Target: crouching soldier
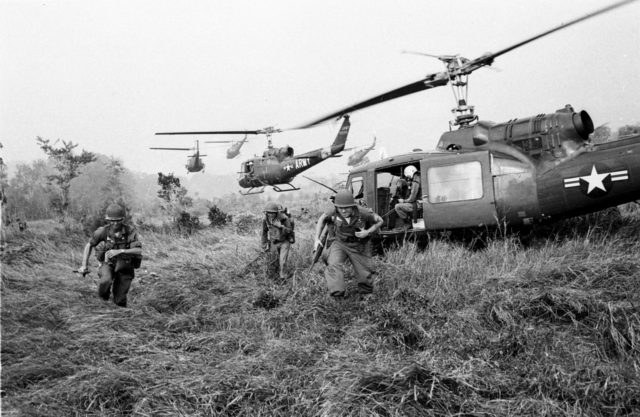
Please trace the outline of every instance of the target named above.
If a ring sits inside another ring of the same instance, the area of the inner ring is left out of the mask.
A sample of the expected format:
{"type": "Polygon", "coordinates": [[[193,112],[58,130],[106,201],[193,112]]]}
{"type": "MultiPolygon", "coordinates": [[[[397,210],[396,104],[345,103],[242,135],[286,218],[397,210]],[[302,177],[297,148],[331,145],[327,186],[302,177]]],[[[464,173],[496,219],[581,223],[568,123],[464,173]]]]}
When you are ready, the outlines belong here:
{"type": "Polygon", "coordinates": [[[108,224],[97,229],[84,249],[82,264],[78,271],[84,275],[89,272],[87,266],[92,249],[96,247],[96,256],[100,264],[98,273],[100,280],[98,287],[98,295],[103,299],[108,301],[112,291],[113,295],[113,301],[117,306],[127,307],[127,296],[131,283],[134,278],[134,269],[140,267],[142,256],[142,248],[137,233],[133,227],[124,223],[125,211],[119,204],[111,204],[106,211],[106,219],[108,224]]]}
{"type": "Polygon", "coordinates": [[[333,226],[334,240],[328,250],[327,268],[325,270],[325,278],[330,295],[335,298],[344,298],[346,288],[344,278],[344,272],[342,268],[347,259],[351,262],[356,276],[358,292],[362,294],[370,294],[373,290],[373,276],[374,272],[370,236],[382,226],[383,220],[379,215],[357,205],[351,192],[346,189],[337,193],[334,202],[334,207],[323,213],[317,222],[314,249],[321,245],[319,237],[326,222],[333,226]]]}
{"type": "Polygon", "coordinates": [[[295,235],[293,222],[288,215],[283,212],[280,206],[274,202],[270,202],[265,205],[261,241],[262,249],[270,254],[267,258],[269,275],[277,269],[282,280],[287,278],[286,264],[288,259],[291,244],[295,243],[295,235]]]}

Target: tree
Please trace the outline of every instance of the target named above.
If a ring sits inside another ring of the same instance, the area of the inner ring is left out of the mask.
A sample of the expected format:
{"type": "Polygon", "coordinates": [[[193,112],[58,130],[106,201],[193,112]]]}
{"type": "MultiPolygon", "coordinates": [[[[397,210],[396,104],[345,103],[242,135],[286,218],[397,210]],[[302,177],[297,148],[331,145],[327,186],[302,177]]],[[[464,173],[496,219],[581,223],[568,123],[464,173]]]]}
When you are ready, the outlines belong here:
{"type": "Polygon", "coordinates": [[[618,132],[620,137],[629,136],[640,134],[640,124],[635,124],[637,125],[626,125],[622,127],[620,127],[618,132]]]}
{"type": "Polygon", "coordinates": [[[161,188],[158,192],[158,197],[163,200],[163,204],[162,209],[171,217],[172,223],[180,229],[184,226],[188,226],[189,231],[193,230],[193,226],[197,226],[194,220],[194,224],[190,223],[194,217],[185,210],[193,205],[193,201],[190,197],[186,196],[188,190],[180,185],[180,180],[171,173],[165,176],[161,171],[158,175],[158,184],[161,188]]]}
{"type": "Polygon", "coordinates": [[[66,214],[69,207],[69,190],[73,179],[80,175],[81,168],[85,165],[96,160],[96,156],[93,153],[83,150],[80,155],[74,155],[73,151],[78,145],[71,142],[62,141],[62,147],[55,147],[57,140],[54,144],[50,144],[50,140],[37,137],[37,141],[40,147],[45,153],[53,164],[58,174],[49,175],[47,178],[50,184],[54,184],[60,189],[60,194],[57,199],[53,199],[53,207],[61,214],[66,214]]]}
{"type": "Polygon", "coordinates": [[[6,188],[7,204],[7,213],[19,217],[27,219],[42,219],[51,217],[51,212],[48,195],[51,193],[51,187],[47,183],[47,176],[51,173],[52,169],[47,162],[41,159],[33,162],[30,165],[21,163],[16,166],[15,171],[10,179],[6,188]]]}

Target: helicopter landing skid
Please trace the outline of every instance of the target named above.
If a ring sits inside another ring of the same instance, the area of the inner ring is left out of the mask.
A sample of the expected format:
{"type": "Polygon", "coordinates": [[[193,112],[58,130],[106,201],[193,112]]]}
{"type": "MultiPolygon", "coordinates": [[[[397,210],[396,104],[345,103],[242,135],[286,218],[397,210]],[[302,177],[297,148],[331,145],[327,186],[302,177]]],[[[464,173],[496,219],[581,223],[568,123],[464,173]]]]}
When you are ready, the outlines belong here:
{"type": "MultiPolygon", "coordinates": [[[[277,192],[282,192],[291,191],[300,190],[300,188],[298,188],[289,183],[286,183],[287,187],[288,186],[292,188],[282,189],[278,187],[279,186],[273,185],[272,188],[277,192]]],[[[285,184],[280,184],[283,185],[285,184]]]]}
{"type": "Polygon", "coordinates": [[[248,191],[243,193],[242,190],[239,191],[241,195],[245,195],[243,196],[249,195],[263,193],[265,188],[264,184],[263,186],[257,187],[253,187],[248,190],[248,191]]]}

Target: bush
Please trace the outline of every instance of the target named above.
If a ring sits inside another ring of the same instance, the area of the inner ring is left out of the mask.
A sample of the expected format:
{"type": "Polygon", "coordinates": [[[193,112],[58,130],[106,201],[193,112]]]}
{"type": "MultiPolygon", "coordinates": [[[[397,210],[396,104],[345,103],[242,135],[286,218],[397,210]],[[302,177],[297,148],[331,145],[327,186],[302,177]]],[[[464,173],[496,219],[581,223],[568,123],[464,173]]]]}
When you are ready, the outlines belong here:
{"type": "Polygon", "coordinates": [[[243,213],[236,216],[233,222],[236,232],[241,235],[245,235],[250,233],[259,229],[261,225],[262,217],[249,213],[243,213]]]}
{"type": "Polygon", "coordinates": [[[233,216],[224,212],[215,205],[211,206],[213,207],[209,207],[208,218],[212,227],[220,227],[225,225],[233,221],[233,216]]]}
{"type": "Polygon", "coordinates": [[[200,221],[198,217],[189,213],[185,211],[181,211],[180,216],[176,220],[176,226],[179,232],[189,235],[196,231],[200,228],[200,221]]]}

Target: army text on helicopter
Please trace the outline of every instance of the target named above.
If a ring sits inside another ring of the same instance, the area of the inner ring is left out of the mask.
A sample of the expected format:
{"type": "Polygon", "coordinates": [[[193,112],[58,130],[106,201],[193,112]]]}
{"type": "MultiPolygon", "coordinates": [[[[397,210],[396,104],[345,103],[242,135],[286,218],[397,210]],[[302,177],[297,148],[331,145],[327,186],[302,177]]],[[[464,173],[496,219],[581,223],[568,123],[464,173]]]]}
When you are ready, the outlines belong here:
{"type": "Polygon", "coordinates": [[[191,155],[188,158],[187,164],[185,166],[188,172],[195,172],[204,171],[205,165],[201,158],[202,157],[207,156],[199,154],[199,143],[197,140],[195,147],[191,148],[165,147],[152,147],[149,149],[158,150],[169,150],[192,151],[196,151],[191,155]]]}
{"type": "Polygon", "coordinates": [[[273,147],[271,139],[272,134],[285,131],[271,127],[258,130],[229,131],[183,132],[179,134],[218,134],[218,132],[224,132],[228,134],[237,134],[254,135],[263,134],[267,135],[268,145],[262,156],[254,157],[242,162],[238,182],[241,187],[249,190],[240,193],[244,195],[260,193],[264,191],[265,187],[270,186],[277,192],[300,190],[290,183],[299,173],[305,171],[330,157],[337,157],[344,149],[350,127],[349,115],[343,115],[344,120],[334,141],[330,146],[313,150],[296,156],[292,147],[288,146],[277,148],[273,147]]]}
{"type": "Polygon", "coordinates": [[[612,142],[594,144],[589,142],[589,136],[594,130],[592,119],[586,111],[576,111],[569,104],[552,113],[498,123],[478,120],[473,107],[467,104],[466,90],[469,73],[490,64],[499,56],[543,36],[633,1],[627,0],[612,5],[554,28],[494,53],[489,53],[472,60],[455,55],[438,57],[447,65],[445,71],[428,75],[423,79],[345,108],[305,125],[309,127],[338,116],[414,93],[451,83],[458,105],[452,111],[456,116],[448,132],[443,133],[434,152],[415,152],[391,157],[350,170],[346,185],[362,205],[366,205],[386,219],[379,237],[383,239],[409,234],[420,235],[430,230],[480,228],[502,225],[529,225],[594,212],[640,198],[640,133],[612,142]],[[397,224],[393,216],[399,181],[405,168],[411,165],[419,171],[420,191],[413,209],[413,220],[408,224],[397,224]]]}

